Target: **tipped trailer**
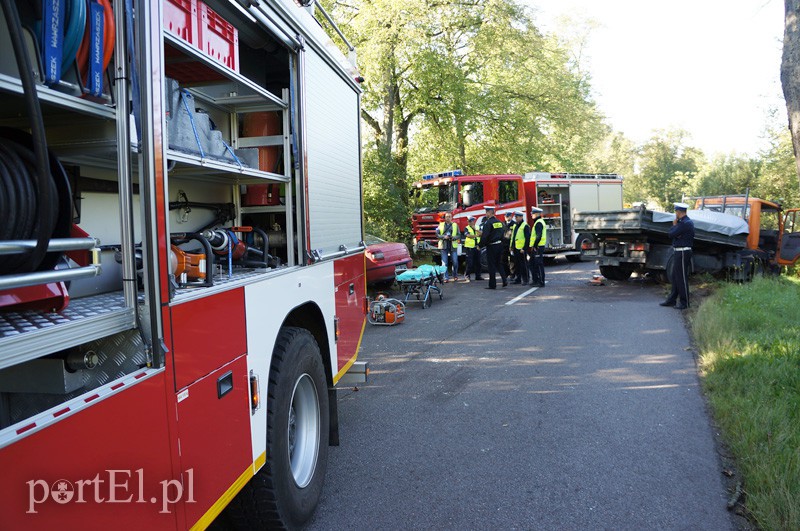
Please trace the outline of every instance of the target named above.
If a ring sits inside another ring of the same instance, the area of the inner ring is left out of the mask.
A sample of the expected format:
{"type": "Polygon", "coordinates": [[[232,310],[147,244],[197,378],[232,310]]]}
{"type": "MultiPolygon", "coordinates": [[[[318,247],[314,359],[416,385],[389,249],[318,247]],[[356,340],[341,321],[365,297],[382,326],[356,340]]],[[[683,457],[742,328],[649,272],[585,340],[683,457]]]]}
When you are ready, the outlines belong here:
{"type": "MultiPolygon", "coordinates": [[[[783,212],[779,204],[745,196],[720,196],[695,199],[695,210],[688,210],[688,216],[695,223],[695,238],[693,246],[693,272],[728,273],[733,280],[749,280],[754,273],[765,271],[774,266],[794,264],[798,257],[798,227],[795,223],[797,209],[783,212]]],[[[665,279],[673,261],[673,248],[668,234],[675,214],[653,211],[642,207],[604,212],[579,212],[574,217],[575,229],[593,235],[592,240],[583,243],[581,250],[583,260],[595,260],[604,276],[613,280],[625,280],[633,273],[653,273],[665,279]]]]}

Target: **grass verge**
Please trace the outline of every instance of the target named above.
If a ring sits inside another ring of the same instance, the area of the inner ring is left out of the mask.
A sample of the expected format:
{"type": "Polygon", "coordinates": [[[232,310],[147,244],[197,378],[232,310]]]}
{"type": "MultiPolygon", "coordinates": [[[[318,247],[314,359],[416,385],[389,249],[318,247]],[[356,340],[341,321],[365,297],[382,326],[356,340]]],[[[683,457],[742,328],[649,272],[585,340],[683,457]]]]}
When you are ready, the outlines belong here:
{"type": "Polygon", "coordinates": [[[782,278],[757,278],[752,283],[741,285],[727,285],[719,289],[702,304],[691,323],[700,358],[700,365],[708,398],[726,442],[735,458],[744,482],[746,507],[758,527],[764,529],[800,529],[800,322],[797,317],[800,304],[800,279],[782,278]]]}

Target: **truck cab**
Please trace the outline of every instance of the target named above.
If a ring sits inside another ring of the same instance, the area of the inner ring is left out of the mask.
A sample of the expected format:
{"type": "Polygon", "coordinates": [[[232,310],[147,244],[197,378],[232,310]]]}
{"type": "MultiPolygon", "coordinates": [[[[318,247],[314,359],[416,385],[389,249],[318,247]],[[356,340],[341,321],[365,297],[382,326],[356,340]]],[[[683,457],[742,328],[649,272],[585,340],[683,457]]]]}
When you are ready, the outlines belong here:
{"type": "Polygon", "coordinates": [[[779,203],[756,198],[746,195],[725,195],[696,198],[695,203],[695,210],[709,210],[737,216],[747,222],[749,229],[746,248],[754,252],[759,259],[765,263],[773,263],[779,265],[793,265],[800,255],[800,233],[796,232],[799,227],[796,222],[800,221],[797,217],[798,209],[783,210],[779,203]]]}

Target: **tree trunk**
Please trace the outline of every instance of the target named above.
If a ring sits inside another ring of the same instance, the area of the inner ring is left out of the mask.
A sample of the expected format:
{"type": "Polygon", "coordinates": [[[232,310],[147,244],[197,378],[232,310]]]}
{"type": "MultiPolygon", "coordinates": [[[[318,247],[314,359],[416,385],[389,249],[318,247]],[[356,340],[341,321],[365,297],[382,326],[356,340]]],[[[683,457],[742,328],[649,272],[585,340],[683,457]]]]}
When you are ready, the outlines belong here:
{"type": "Polygon", "coordinates": [[[791,133],[799,185],[800,183],[800,25],[800,0],[785,0],[785,27],[781,71],[781,81],[786,104],[791,133]]]}
{"type": "Polygon", "coordinates": [[[398,198],[406,207],[409,203],[409,196],[404,192],[408,189],[407,177],[409,134],[409,129],[412,119],[413,113],[403,119],[400,123],[396,135],[397,149],[395,155],[395,162],[399,170],[395,176],[395,185],[397,189],[403,191],[398,198]]]}
{"type": "Polygon", "coordinates": [[[389,68],[386,73],[386,81],[383,108],[384,117],[383,122],[384,140],[384,148],[387,158],[391,154],[394,142],[394,132],[395,128],[394,123],[396,104],[396,92],[397,88],[395,83],[394,72],[389,68]]]}

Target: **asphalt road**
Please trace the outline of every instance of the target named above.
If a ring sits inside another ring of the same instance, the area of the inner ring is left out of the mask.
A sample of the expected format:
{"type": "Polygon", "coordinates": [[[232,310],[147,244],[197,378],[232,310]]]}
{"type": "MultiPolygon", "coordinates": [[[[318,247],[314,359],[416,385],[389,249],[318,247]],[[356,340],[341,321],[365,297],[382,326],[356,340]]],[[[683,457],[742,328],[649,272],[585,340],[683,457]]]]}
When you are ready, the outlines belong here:
{"type": "Polygon", "coordinates": [[[482,289],[485,283],[446,284],[443,302],[436,299],[429,310],[410,304],[405,323],[390,327],[367,326],[358,358],[371,364],[370,382],[357,389],[339,390],[341,445],[331,449],[323,497],[308,529],[730,529],[735,526],[725,507],[727,499],[709,417],[701,394],[689,338],[680,312],[656,305],[664,296],[664,287],[642,281],[610,282],[604,286],[588,286],[595,265],[560,262],[547,268],[547,285],[510,305],[505,304],[529,288],[513,286],[495,291],[482,289]]]}

